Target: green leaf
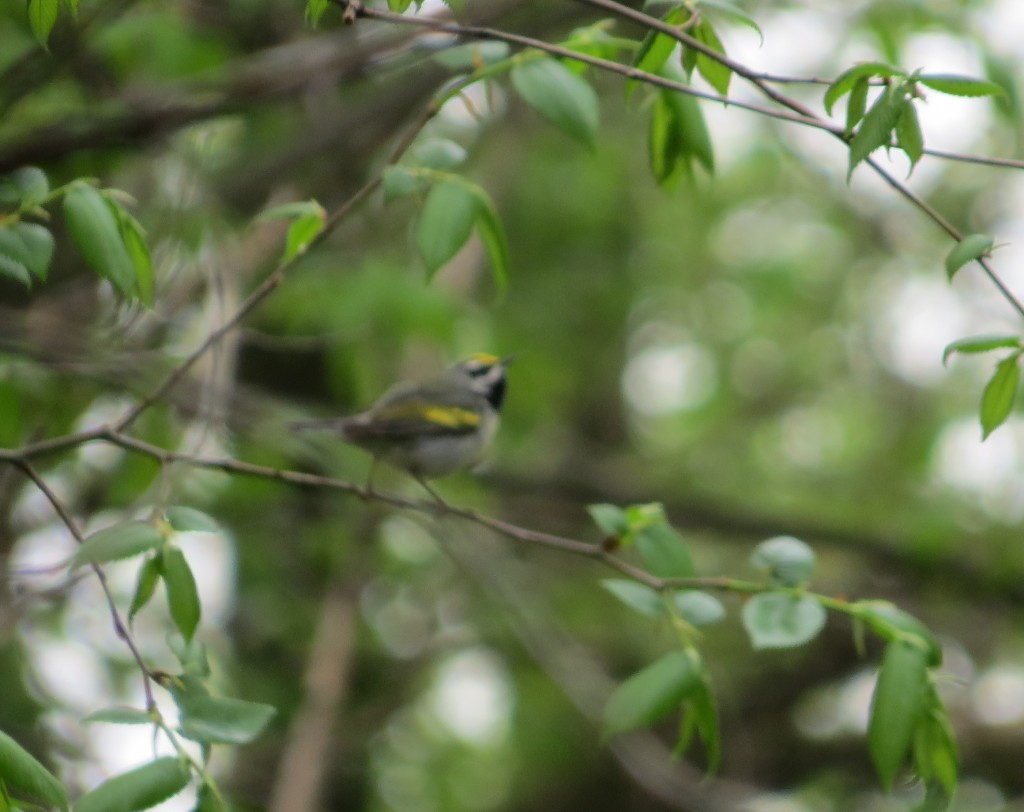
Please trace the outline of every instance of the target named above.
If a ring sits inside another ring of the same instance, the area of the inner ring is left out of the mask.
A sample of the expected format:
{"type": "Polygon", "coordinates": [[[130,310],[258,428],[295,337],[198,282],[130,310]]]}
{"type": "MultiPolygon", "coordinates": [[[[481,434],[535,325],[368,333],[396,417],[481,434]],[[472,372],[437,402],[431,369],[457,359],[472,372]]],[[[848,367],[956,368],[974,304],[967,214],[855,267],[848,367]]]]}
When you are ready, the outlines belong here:
{"type": "MultiPolygon", "coordinates": [[[[590,24],[574,28],[566,39],[560,43],[563,47],[578,53],[594,56],[606,59],[617,59],[623,47],[623,40],[609,33],[616,25],[611,19],[596,19],[590,24]]],[[[586,70],[586,65],[570,60],[565,64],[573,71],[579,73],[586,70]]]]}
{"type": "Polygon", "coordinates": [[[651,112],[648,135],[648,154],[651,173],[660,186],[669,188],[679,173],[688,167],[689,151],[682,135],[679,119],[675,115],[675,110],[672,104],[672,93],[658,92],[655,96],[651,112]]]}
{"type": "Polygon", "coordinates": [[[697,51],[693,48],[684,46],[681,52],[681,59],[680,64],[686,77],[690,79],[696,66],[697,51]]]}
{"type": "Polygon", "coordinates": [[[665,655],[625,681],[613,692],[604,710],[603,735],[608,736],[650,725],[676,709],[700,684],[700,667],[687,652],[677,651],[665,655]]]}
{"type": "Polygon", "coordinates": [[[687,544],[681,535],[665,523],[655,523],[635,530],[634,544],[648,572],[660,578],[682,578],[693,577],[696,572],[687,544]]]}
{"type": "Polygon", "coordinates": [[[317,214],[308,214],[301,217],[292,222],[287,232],[286,245],[281,259],[281,263],[288,262],[306,251],[311,242],[323,231],[325,224],[325,212],[317,214]]]}
{"type": "Polygon", "coordinates": [[[478,199],[476,225],[478,234],[488,256],[492,269],[496,288],[501,295],[506,291],[508,282],[508,243],[503,224],[491,199],[483,189],[474,188],[478,199]]]}
{"type": "Polygon", "coordinates": [[[132,557],[153,550],[163,542],[163,536],[153,524],[145,521],[128,521],[110,526],[87,537],[77,550],[70,563],[71,570],[86,564],[99,564],[132,557]]]}
{"type": "Polygon", "coordinates": [[[749,16],[744,10],[733,4],[724,0],[699,0],[698,5],[701,9],[713,9],[721,13],[725,16],[752,29],[759,35],[762,46],[764,42],[764,36],[761,29],[754,19],[749,16]]]}
{"type": "Polygon", "coordinates": [[[424,202],[416,228],[416,241],[419,252],[426,267],[429,278],[454,257],[468,240],[477,218],[479,202],[476,196],[465,184],[453,181],[442,181],[432,187],[424,202]]]}
{"type": "Polygon", "coordinates": [[[294,220],[309,214],[324,210],[314,199],[305,201],[293,201],[275,206],[260,212],[252,222],[257,223],[279,220],[294,220]]]}
{"type": "Polygon", "coordinates": [[[681,590],[674,593],[673,600],[681,616],[691,625],[699,627],[713,624],[725,617],[725,609],[722,603],[715,597],[699,590],[681,590]]]}
{"type": "Polygon", "coordinates": [[[0,253],[0,276],[4,276],[22,284],[28,288],[32,286],[32,278],[26,266],[21,262],[15,260],[3,253],[0,253]]]}
{"type": "Polygon", "coordinates": [[[597,94],[588,82],[554,59],[540,58],[518,63],[511,71],[512,84],[523,100],[552,124],[588,147],[594,146],[599,120],[599,107],[597,94]]]}
{"type": "Polygon", "coordinates": [[[55,806],[62,810],[68,810],[68,800],[64,787],[43,765],[8,735],[0,731],[0,780],[13,794],[34,802],[55,806]]]}
{"type": "Polygon", "coordinates": [[[189,769],[176,757],[164,757],[109,779],[79,799],[75,806],[75,812],[137,812],[148,809],[179,793],[189,783],[191,775],[189,769]]]}
{"type": "MultiPolygon", "coordinates": [[[[682,148],[686,155],[695,158],[709,173],[713,173],[715,166],[714,151],[700,104],[696,98],[687,94],[662,90],[658,91],[668,106],[682,144],[682,148]]],[[[685,78],[677,66],[669,63],[663,73],[667,77],[682,82],[685,78]]]]}
{"type": "Polygon", "coordinates": [[[919,645],[897,639],[887,646],[883,659],[872,701],[868,729],[868,748],[884,788],[890,789],[897,772],[906,760],[917,727],[921,718],[928,681],[927,672],[927,654],[919,645]]]}
{"type": "MultiPolygon", "coordinates": [[[[0,256],[21,267],[24,271],[40,280],[45,281],[54,251],[54,239],[48,228],[34,223],[16,222],[8,226],[0,226],[0,256]]],[[[17,281],[22,281],[21,272],[18,272],[17,281]]]]}
{"type": "Polygon", "coordinates": [[[269,705],[235,699],[196,694],[183,697],[179,702],[181,713],[180,728],[183,735],[197,742],[212,743],[245,744],[252,741],[259,736],[276,713],[276,709],[269,705]]]}
{"type": "Polygon", "coordinates": [[[197,802],[192,812],[228,812],[228,808],[212,787],[208,784],[204,783],[200,788],[197,797],[197,802]]]}
{"type": "Polygon", "coordinates": [[[665,611],[665,606],[658,592],[642,583],[625,579],[605,579],[600,582],[602,586],[627,606],[644,615],[654,617],[664,615],[665,611]]]}
{"type": "Polygon", "coordinates": [[[324,14],[330,6],[330,0],[307,0],[305,11],[305,18],[308,25],[313,28],[316,28],[324,14]]]}
{"type": "MultiPolygon", "coordinates": [[[[186,640],[178,631],[168,635],[168,646],[179,661],[188,679],[207,677],[211,674],[205,646],[196,639],[186,640]]],[[[201,693],[207,693],[203,687],[201,693]]]]}
{"type": "Polygon", "coordinates": [[[853,132],[858,123],[863,119],[866,109],[867,96],[870,84],[868,77],[864,76],[856,80],[850,92],[850,96],[847,104],[845,134],[848,138],[853,132]]]}
{"type": "Polygon", "coordinates": [[[789,536],[780,536],[764,541],[757,545],[751,555],[750,562],[755,568],[767,572],[773,582],[786,586],[793,586],[807,582],[813,573],[816,561],[816,557],[812,548],[803,541],[789,536]]]}
{"type": "Polygon", "coordinates": [[[157,585],[162,574],[162,559],[158,554],[146,559],[140,568],[137,578],[136,587],[129,610],[128,619],[130,625],[136,615],[149,601],[155,592],[157,585]]]}
{"type": "Polygon", "coordinates": [[[101,193],[89,186],[81,184],[70,189],[64,198],[64,212],[70,236],[90,268],[101,277],[111,282],[117,291],[127,298],[132,298],[136,292],[135,264],[123,239],[118,221],[101,193]]]}
{"type": "Polygon", "coordinates": [[[10,812],[13,808],[13,802],[7,790],[6,784],[0,779],[0,812],[10,812]]]}
{"type": "Polygon", "coordinates": [[[678,757],[684,754],[692,741],[694,733],[698,734],[704,744],[709,774],[714,774],[719,769],[721,752],[720,737],[720,728],[718,719],[717,704],[712,686],[706,671],[702,668],[698,685],[683,705],[683,715],[680,733],[673,753],[678,757]]]}
{"type": "Polygon", "coordinates": [[[413,165],[444,171],[453,170],[465,162],[468,154],[466,149],[461,145],[449,139],[439,138],[429,138],[421,141],[417,141],[408,154],[408,162],[413,165]]]}
{"type": "Polygon", "coordinates": [[[885,89],[877,98],[865,115],[860,125],[850,141],[848,178],[859,163],[867,158],[874,150],[891,143],[893,132],[904,110],[910,103],[906,96],[905,87],[902,84],[885,89]]]}
{"type": "Polygon", "coordinates": [[[903,72],[885,63],[875,62],[859,63],[841,73],[837,78],[827,89],[824,96],[824,104],[827,114],[831,115],[832,109],[837,100],[847,93],[851,92],[856,84],[862,79],[867,80],[877,76],[884,77],[903,76],[903,72]]]}
{"type": "Polygon", "coordinates": [[[383,172],[382,181],[384,196],[386,202],[421,191],[427,184],[426,178],[409,170],[405,167],[399,165],[386,167],[383,172]]]}
{"type": "Polygon", "coordinates": [[[630,531],[630,521],[625,511],[615,505],[609,504],[593,504],[586,507],[591,518],[600,530],[609,537],[624,538],[630,531]]]}
{"type": "Polygon", "coordinates": [[[56,21],[59,9],[60,0],[28,0],[28,14],[31,29],[38,42],[45,47],[50,33],[56,21]]]}
{"type": "Polygon", "coordinates": [[[191,640],[201,617],[201,607],[194,577],[190,568],[181,550],[173,546],[167,546],[162,550],[161,557],[162,572],[171,616],[186,641],[191,640]]]}
{"type": "Polygon", "coordinates": [[[953,353],[968,354],[977,354],[997,349],[1008,348],[1018,349],[1023,346],[1021,336],[1002,334],[1000,335],[982,335],[962,338],[952,342],[945,347],[942,358],[943,365],[953,353]]]}
{"type": "Polygon", "coordinates": [[[951,280],[959,269],[969,262],[976,260],[988,254],[994,245],[994,240],[990,235],[975,233],[966,236],[955,245],[947,255],[945,265],[948,278],[951,280]]]}
{"type": "Polygon", "coordinates": [[[9,203],[20,201],[22,209],[30,209],[42,202],[49,192],[49,183],[45,172],[37,167],[30,166],[19,168],[0,178],[0,202],[9,203]]]}
{"type": "MultiPolygon", "coordinates": [[[[732,70],[721,62],[702,52],[696,52],[696,67],[701,76],[717,91],[723,96],[727,96],[732,74],[732,70]]],[[[691,32],[693,37],[704,44],[717,53],[725,55],[724,47],[710,23],[706,18],[702,18],[700,23],[691,32]]]]}
{"type": "Polygon", "coordinates": [[[254,222],[284,219],[292,221],[287,232],[285,247],[280,261],[285,264],[300,254],[305,252],[311,242],[323,231],[327,214],[321,205],[315,200],[289,202],[262,212],[254,222]]]}
{"type": "Polygon", "coordinates": [[[388,0],[388,9],[393,12],[398,13],[403,13],[411,4],[413,0],[388,0]]]}
{"type": "Polygon", "coordinates": [[[134,282],[133,289],[140,301],[148,307],[152,307],[154,300],[154,278],[152,261],[145,235],[145,231],[139,223],[119,202],[109,195],[101,193],[105,202],[116,220],[122,242],[132,262],[134,282]]]}
{"type": "Polygon", "coordinates": [[[1014,354],[998,363],[995,372],[986,385],[982,395],[980,415],[984,440],[997,428],[1005,422],[1012,410],[1020,381],[1019,352],[1014,354]]]}
{"type": "Polygon", "coordinates": [[[915,730],[913,746],[913,756],[915,771],[929,789],[934,786],[941,801],[949,802],[955,792],[958,783],[959,761],[958,748],[948,714],[937,694],[933,685],[929,683],[922,717],[915,730]]]}
{"type": "Polygon", "coordinates": [[[826,611],[817,601],[808,595],[798,596],[782,592],[768,592],[755,595],[744,605],[742,612],[743,624],[755,649],[770,648],[787,648],[802,645],[813,639],[825,625],[826,611]]]}
{"type": "Polygon", "coordinates": [[[182,506],[172,506],[167,508],[165,513],[168,521],[173,529],[178,532],[195,532],[218,533],[222,530],[217,521],[206,513],[190,507],[182,506]]]}
{"type": "Polygon", "coordinates": [[[914,637],[924,647],[928,654],[928,665],[936,668],[942,664],[942,649],[932,633],[920,620],[888,601],[878,600],[856,602],[850,606],[855,612],[855,617],[864,622],[876,634],[886,641],[905,639],[908,635],[914,637]]]}
{"type": "Polygon", "coordinates": [[[135,725],[150,725],[154,721],[147,711],[126,707],[113,707],[94,712],[83,719],[83,723],[105,723],[135,725]]]}
{"type": "MultiPolygon", "coordinates": [[[[659,74],[679,42],[673,38],[664,33],[652,29],[647,32],[633,61],[632,66],[637,69],[648,73],[659,74]]],[[[666,24],[678,26],[689,20],[691,15],[689,9],[684,5],[679,5],[669,10],[662,18],[666,24]]],[[[629,98],[639,83],[635,80],[629,80],[626,84],[626,97],[629,98]]]]}
{"type": "Polygon", "coordinates": [[[1004,92],[1001,86],[991,81],[952,74],[919,74],[916,79],[922,84],[936,91],[951,95],[967,97],[994,96],[1001,96],[1004,92]]]}
{"type": "Polygon", "coordinates": [[[924,145],[923,137],[916,109],[913,102],[908,102],[904,108],[896,127],[896,138],[897,144],[906,154],[910,160],[911,164],[909,175],[913,168],[923,155],[924,145]]]}

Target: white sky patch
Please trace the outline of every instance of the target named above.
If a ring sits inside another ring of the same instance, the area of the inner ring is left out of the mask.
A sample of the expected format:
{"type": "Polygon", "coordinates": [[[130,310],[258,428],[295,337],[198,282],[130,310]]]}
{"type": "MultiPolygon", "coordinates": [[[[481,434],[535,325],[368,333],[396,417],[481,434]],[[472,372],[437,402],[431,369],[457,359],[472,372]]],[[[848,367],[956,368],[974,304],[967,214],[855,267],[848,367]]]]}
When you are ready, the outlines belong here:
{"type": "Polygon", "coordinates": [[[792,76],[806,76],[814,71],[834,53],[848,36],[846,26],[834,24],[836,16],[848,13],[849,3],[824,13],[818,13],[805,7],[797,11],[782,11],[753,14],[754,18],[764,33],[763,45],[756,32],[744,26],[731,24],[723,27],[723,40],[730,57],[757,70],[792,76]]]}
{"type": "Polygon", "coordinates": [[[832,226],[817,219],[813,210],[794,196],[754,200],[726,216],[715,229],[713,240],[716,255],[724,262],[730,265],[756,269],[788,262],[799,262],[809,255],[820,257],[820,266],[826,266],[847,250],[845,238],[832,226]]]}
{"type": "MultiPolygon", "coordinates": [[[[1001,177],[991,201],[987,201],[982,205],[991,212],[992,225],[988,227],[996,238],[996,247],[991,262],[1004,283],[1019,298],[1024,298],[1024,274],[1009,271],[1021,268],[1024,263],[1024,220],[1019,216],[1024,209],[1024,176],[1018,171],[1001,177]]],[[[1018,329],[1014,313],[1000,300],[999,313],[1007,317],[1006,323],[1010,332],[1018,329]]],[[[977,268],[964,268],[959,273],[977,273],[977,268]]],[[[985,279],[986,293],[991,294],[992,286],[985,279]]]]}
{"type": "Polygon", "coordinates": [[[1024,518],[1024,479],[1020,475],[1024,442],[1024,420],[1012,417],[985,441],[981,442],[981,429],[977,416],[971,416],[946,427],[938,438],[933,452],[932,469],[934,478],[939,482],[975,500],[988,515],[1004,521],[1014,522],[1024,518]]]}
{"type": "Polygon", "coordinates": [[[873,324],[875,348],[884,364],[903,379],[918,386],[933,386],[948,378],[948,371],[942,364],[942,353],[947,344],[968,334],[968,312],[961,300],[937,271],[933,277],[894,274],[883,279],[876,294],[878,304],[875,309],[878,315],[873,324]]]}
{"type": "Polygon", "coordinates": [[[794,723],[800,733],[810,739],[823,740],[852,735],[859,735],[867,731],[871,699],[876,684],[877,670],[861,670],[840,683],[824,686],[811,692],[797,706],[794,712],[794,723]]]}
{"type": "Polygon", "coordinates": [[[990,669],[983,673],[974,685],[972,693],[972,706],[975,717],[984,725],[1014,725],[1024,722],[1024,667],[1017,665],[1002,665],[990,669]]]}
{"type": "Polygon", "coordinates": [[[460,652],[443,664],[436,677],[429,701],[429,707],[437,718],[450,733],[468,744],[482,746],[498,744],[508,735],[513,704],[513,693],[506,670],[496,655],[485,648],[472,648],[460,652]]]}
{"type": "MultiPolygon", "coordinates": [[[[925,98],[914,103],[928,147],[953,151],[971,151],[979,135],[991,128],[992,101],[987,98],[968,98],[958,97],[922,87],[925,98]]],[[[916,35],[910,38],[905,47],[903,68],[911,71],[920,68],[927,74],[957,74],[977,78],[985,78],[984,70],[976,48],[947,34],[930,33],[916,35]]],[[[941,170],[940,162],[922,162],[921,170],[929,163],[936,163],[935,170],[941,170]]]]}
{"type": "MultiPolygon", "coordinates": [[[[58,566],[68,561],[77,549],[77,545],[64,525],[55,522],[44,526],[19,538],[15,544],[8,560],[8,574],[21,586],[30,591],[51,589],[65,582],[68,574],[66,567],[58,566]]],[[[26,498],[31,494],[41,494],[37,489],[33,488],[25,492],[26,498]]],[[[21,498],[19,506],[27,500],[21,498]]]]}
{"type": "Polygon", "coordinates": [[[1024,28],[1024,4],[1017,0],[994,0],[988,13],[976,15],[975,20],[982,30],[984,40],[996,50],[1011,54],[1019,59],[1024,59],[1024,40],[1020,35],[1024,28]]]}
{"type": "Polygon", "coordinates": [[[623,394],[631,408],[640,414],[654,416],[699,408],[713,395],[717,385],[717,367],[711,353],[698,344],[688,343],[665,347],[653,347],[641,350],[629,359],[623,372],[621,384],[623,394]]]}

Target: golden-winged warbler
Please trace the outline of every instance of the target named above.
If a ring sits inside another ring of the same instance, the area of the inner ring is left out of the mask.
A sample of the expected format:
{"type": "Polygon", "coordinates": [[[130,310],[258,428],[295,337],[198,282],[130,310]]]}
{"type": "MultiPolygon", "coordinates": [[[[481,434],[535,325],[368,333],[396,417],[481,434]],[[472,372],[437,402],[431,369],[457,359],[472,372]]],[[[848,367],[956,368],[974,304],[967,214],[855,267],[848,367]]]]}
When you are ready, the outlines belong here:
{"type": "Polygon", "coordinates": [[[391,386],[367,411],[345,417],[300,421],[290,424],[296,430],[331,430],[345,441],[368,451],[375,459],[366,485],[370,491],[377,462],[382,461],[411,474],[436,498],[440,499],[424,480],[473,467],[482,460],[497,429],[506,389],[506,368],[514,358],[477,353],[455,365],[438,377],[420,382],[404,381],[391,386]]]}

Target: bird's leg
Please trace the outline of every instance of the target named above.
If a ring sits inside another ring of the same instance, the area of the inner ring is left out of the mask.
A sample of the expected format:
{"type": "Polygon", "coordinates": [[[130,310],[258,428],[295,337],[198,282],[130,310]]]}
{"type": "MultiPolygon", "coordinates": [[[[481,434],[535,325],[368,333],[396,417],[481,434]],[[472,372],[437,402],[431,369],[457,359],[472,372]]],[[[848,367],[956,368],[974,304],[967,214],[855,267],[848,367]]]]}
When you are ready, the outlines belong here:
{"type": "Polygon", "coordinates": [[[367,499],[376,494],[373,485],[373,481],[379,462],[379,457],[374,456],[367,476],[367,480],[364,489],[363,498],[367,499]]]}
{"type": "Polygon", "coordinates": [[[434,499],[442,509],[447,509],[451,506],[431,487],[423,476],[417,473],[412,473],[414,477],[422,486],[434,499]]]}

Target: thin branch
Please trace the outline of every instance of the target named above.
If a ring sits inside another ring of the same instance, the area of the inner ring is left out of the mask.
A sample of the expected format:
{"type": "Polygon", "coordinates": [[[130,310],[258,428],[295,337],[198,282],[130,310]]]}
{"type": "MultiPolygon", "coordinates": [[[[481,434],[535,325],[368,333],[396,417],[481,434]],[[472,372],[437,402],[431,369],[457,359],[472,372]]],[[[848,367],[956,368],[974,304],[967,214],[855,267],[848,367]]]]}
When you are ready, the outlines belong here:
{"type": "MultiPolygon", "coordinates": [[[[923,212],[942,228],[948,235],[958,242],[962,240],[965,235],[955,227],[937,210],[912,191],[909,187],[879,165],[875,159],[868,157],[865,161],[881,178],[902,196],[923,212]]],[[[1024,318],[1024,305],[1009,289],[992,267],[988,259],[979,256],[975,261],[1009,304],[1024,318]]]]}
{"type": "MultiPolygon", "coordinates": [[[[808,119],[812,122],[811,126],[835,131],[830,123],[819,118],[810,108],[772,88],[769,83],[756,72],[741,63],[735,61],[680,29],[657,18],[612,0],[575,0],[578,2],[595,7],[633,21],[648,29],[665,34],[692,49],[718,62],[757,87],[764,95],[778,104],[791,110],[801,118],[808,119]]],[[[843,129],[838,127],[838,134],[842,135],[843,129]]]]}
{"type": "Polygon", "coordinates": [[[982,156],[976,155],[928,148],[924,148],[924,154],[941,159],[953,161],[1007,168],[1024,169],[1024,160],[1007,158],[982,156]]]}
{"type": "Polygon", "coordinates": [[[268,479],[300,486],[323,488],[349,493],[362,499],[389,505],[396,508],[435,515],[449,515],[465,519],[505,536],[527,543],[593,559],[602,563],[627,576],[657,589],[663,588],[668,583],[625,561],[598,545],[566,537],[522,527],[467,509],[448,504],[440,505],[435,501],[422,501],[367,489],[353,483],[325,476],[286,469],[273,468],[224,457],[211,458],[186,452],[171,451],[135,438],[111,428],[104,434],[104,439],[118,446],[153,458],[163,463],[181,462],[195,467],[219,470],[231,473],[268,479]]]}
{"type": "MultiPolygon", "coordinates": [[[[126,624],[121,617],[105,574],[101,567],[95,563],[90,566],[96,574],[106,599],[116,634],[127,646],[142,675],[147,710],[154,708],[155,704],[151,683],[151,674],[126,624]]],[[[45,480],[26,459],[11,458],[11,462],[23,471],[26,475],[45,496],[61,520],[78,544],[84,543],[85,537],[67,508],[45,480]]]]}
{"type": "MultiPolygon", "coordinates": [[[[748,81],[769,98],[810,121],[805,123],[830,132],[848,145],[850,137],[843,128],[824,126],[828,123],[803,104],[779,92],[758,74],[744,65],[733,60],[675,27],[661,20],[612,0],[576,0],[582,3],[608,11],[665,34],[727,67],[735,73],[748,81]]],[[[870,157],[866,162],[883,180],[931,219],[957,242],[963,239],[963,234],[950,223],[933,207],[928,204],[870,157]]],[[[1007,301],[1020,316],[1024,319],[1024,306],[1002,281],[985,257],[980,257],[975,260],[1007,301]]]]}
{"type": "Polygon", "coordinates": [[[745,594],[750,594],[773,589],[771,585],[719,576],[703,577],[667,578],[657,576],[624,560],[603,545],[531,529],[444,502],[417,500],[365,488],[349,482],[326,476],[259,465],[224,457],[212,458],[185,452],[171,451],[110,429],[104,439],[115,445],[153,458],[164,464],[179,462],[199,468],[206,468],[304,486],[340,491],[355,495],[364,500],[425,514],[458,517],[517,541],[591,559],[655,590],[694,588],[745,594]]]}
{"type": "Polygon", "coordinates": [[[466,26],[436,18],[404,15],[368,7],[354,0],[334,0],[357,16],[402,25],[415,26],[438,32],[479,39],[497,40],[538,50],[560,58],[569,59],[631,79],[725,105],[754,112],[769,117],[792,122],[840,134],[844,131],[843,127],[808,114],[795,114],[702,91],[691,86],[617,62],[586,54],[530,37],[481,26],[466,26]]]}

